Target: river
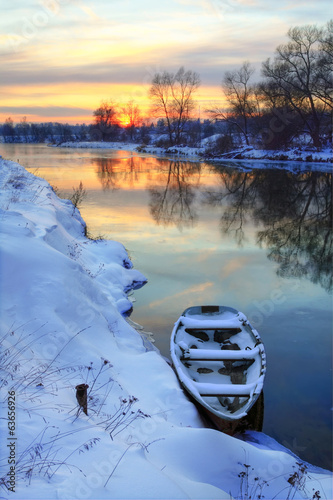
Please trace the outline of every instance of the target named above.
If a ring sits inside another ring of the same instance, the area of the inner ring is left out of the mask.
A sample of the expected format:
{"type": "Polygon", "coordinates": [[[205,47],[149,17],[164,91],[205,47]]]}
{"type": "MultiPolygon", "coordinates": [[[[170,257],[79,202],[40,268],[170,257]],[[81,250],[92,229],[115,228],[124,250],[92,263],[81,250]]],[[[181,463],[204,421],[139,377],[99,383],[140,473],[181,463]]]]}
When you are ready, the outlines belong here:
{"type": "Polygon", "coordinates": [[[169,339],[173,324],[185,308],[197,304],[223,304],[242,310],[259,331],[266,348],[268,369],[265,384],[265,406],[264,431],[309,463],[332,469],[332,237],[331,219],[332,197],[332,174],[309,169],[302,173],[292,173],[280,164],[258,162],[258,168],[246,169],[246,163],[238,165],[232,162],[216,165],[159,158],[119,150],[51,148],[44,145],[0,144],[0,153],[4,158],[16,161],[57,188],[62,197],[69,197],[82,180],[86,194],[80,209],[91,236],[113,239],[124,244],[135,267],[147,277],[148,283],[133,296],[134,310],[131,319],[153,334],[156,346],[164,356],[169,357],[169,339]]]}

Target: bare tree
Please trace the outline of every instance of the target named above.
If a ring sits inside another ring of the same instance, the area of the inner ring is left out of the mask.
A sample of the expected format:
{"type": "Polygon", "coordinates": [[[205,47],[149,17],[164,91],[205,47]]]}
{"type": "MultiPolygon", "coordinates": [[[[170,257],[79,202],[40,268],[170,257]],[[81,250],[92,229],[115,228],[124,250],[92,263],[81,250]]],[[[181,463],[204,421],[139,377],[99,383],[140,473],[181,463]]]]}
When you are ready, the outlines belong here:
{"type": "Polygon", "coordinates": [[[134,132],[135,128],[139,126],[142,121],[142,119],[140,109],[138,105],[136,104],[134,100],[129,100],[121,109],[123,115],[127,123],[127,127],[129,131],[131,140],[133,140],[134,132]]]}
{"type": "Polygon", "coordinates": [[[332,91],[333,81],[333,20],[330,20],[322,31],[319,41],[320,42],[319,49],[319,57],[317,66],[318,86],[316,93],[317,97],[332,109],[333,107],[332,91]]]}
{"type": "Polygon", "coordinates": [[[101,138],[104,142],[108,137],[109,138],[113,135],[114,131],[119,125],[117,105],[111,100],[107,101],[102,101],[98,109],[93,112],[96,127],[101,138]]]}
{"type": "Polygon", "coordinates": [[[195,106],[193,96],[200,84],[200,77],[196,72],[190,71],[186,71],[182,66],[175,74],[165,71],[161,73],[156,73],[153,79],[149,92],[149,96],[152,102],[152,113],[159,118],[165,118],[167,126],[170,143],[174,145],[180,144],[185,125],[190,119],[195,106]]]}
{"type": "Polygon", "coordinates": [[[217,119],[221,119],[231,124],[235,125],[244,137],[247,145],[249,144],[249,125],[248,127],[249,118],[255,114],[258,110],[258,103],[255,86],[250,84],[250,80],[255,70],[247,60],[242,65],[240,69],[232,71],[227,71],[224,76],[222,83],[222,88],[229,106],[227,109],[217,107],[208,111],[213,118],[217,119]]]}
{"type": "Polygon", "coordinates": [[[27,121],[27,120],[26,116],[24,116],[17,127],[18,131],[18,135],[19,135],[22,141],[26,143],[30,141],[29,140],[30,124],[27,121]]]}
{"type": "Polygon", "coordinates": [[[332,58],[331,39],[324,30],[314,25],[307,25],[302,27],[291,28],[288,32],[289,42],[277,47],[274,60],[267,59],[263,66],[262,71],[271,92],[275,93],[277,98],[296,112],[302,121],[304,130],[310,134],[315,147],[320,147],[321,143],[320,132],[321,123],[325,116],[328,105],[332,106],[332,89],[328,88],[331,83],[326,69],[328,57],[332,58]]]}

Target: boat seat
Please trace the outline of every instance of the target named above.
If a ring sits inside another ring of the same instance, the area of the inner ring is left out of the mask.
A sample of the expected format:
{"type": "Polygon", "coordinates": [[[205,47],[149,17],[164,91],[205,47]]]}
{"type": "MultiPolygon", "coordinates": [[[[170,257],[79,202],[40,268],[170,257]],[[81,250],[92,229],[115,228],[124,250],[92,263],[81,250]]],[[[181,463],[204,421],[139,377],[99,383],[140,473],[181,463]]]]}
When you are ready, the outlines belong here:
{"type": "Polygon", "coordinates": [[[180,323],[186,328],[197,329],[201,330],[210,329],[224,329],[224,328],[228,329],[239,328],[242,323],[238,318],[231,319],[225,320],[217,319],[213,320],[205,319],[205,321],[195,319],[187,317],[180,317],[180,323]]]}
{"type": "Polygon", "coordinates": [[[192,384],[201,396],[210,397],[239,396],[248,397],[252,395],[257,386],[257,382],[248,384],[222,384],[202,383],[191,380],[191,386],[192,384]]]}
{"type": "Polygon", "coordinates": [[[246,350],[247,349],[239,350],[220,350],[198,349],[190,349],[188,348],[184,349],[184,342],[178,344],[182,351],[182,360],[212,361],[242,360],[252,359],[256,357],[260,352],[259,346],[252,349],[246,350]]]}

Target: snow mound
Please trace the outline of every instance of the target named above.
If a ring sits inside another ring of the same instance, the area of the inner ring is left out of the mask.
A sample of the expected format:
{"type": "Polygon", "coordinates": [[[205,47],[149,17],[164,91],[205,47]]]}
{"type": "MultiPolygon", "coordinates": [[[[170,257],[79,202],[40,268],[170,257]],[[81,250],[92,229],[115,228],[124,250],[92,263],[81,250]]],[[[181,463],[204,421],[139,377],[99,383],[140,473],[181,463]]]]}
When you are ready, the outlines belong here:
{"type": "Polygon", "coordinates": [[[85,237],[85,223],[70,201],[59,199],[47,182],[30,174],[14,162],[0,160],[1,338],[0,368],[1,410],[1,434],[7,445],[1,447],[0,466],[1,497],[15,499],[128,499],[243,498],[244,485],[264,492],[265,498],[312,498],[314,491],[320,491],[321,497],[332,498],[330,473],[304,465],[287,450],[265,445],[259,447],[260,436],[245,442],[205,427],[196,409],[184,395],[171,368],[156,351],[146,349],[147,344],[125,318],[132,305],[127,292],[146,283],[145,277],[133,267],[122,244],[111,241],[91,241],[85,237]],[[87,394],[76,389],[83,383],[87,394]]]}

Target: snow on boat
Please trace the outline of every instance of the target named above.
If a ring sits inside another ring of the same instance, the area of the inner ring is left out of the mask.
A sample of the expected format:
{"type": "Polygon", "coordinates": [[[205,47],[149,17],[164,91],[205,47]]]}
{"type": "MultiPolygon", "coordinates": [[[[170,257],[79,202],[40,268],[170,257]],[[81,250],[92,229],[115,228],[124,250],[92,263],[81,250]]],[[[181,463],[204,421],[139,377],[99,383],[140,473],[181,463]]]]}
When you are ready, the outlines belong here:
{"type": "Polygon", "coordinates": [[[223,306],[196,306],[186,309],[174,326],[171,337],[171,356],[174,368],[181,384],[187,392],[205,411],[217,427],[225,432],[233,433],[239,430],[240,421],[246,427],[261,431],[263,415],[263,397],[262,393],[266,367],[266,358],[263,344],[258,333],[250,324],[244,314],[232,308],[223,306]]]}

